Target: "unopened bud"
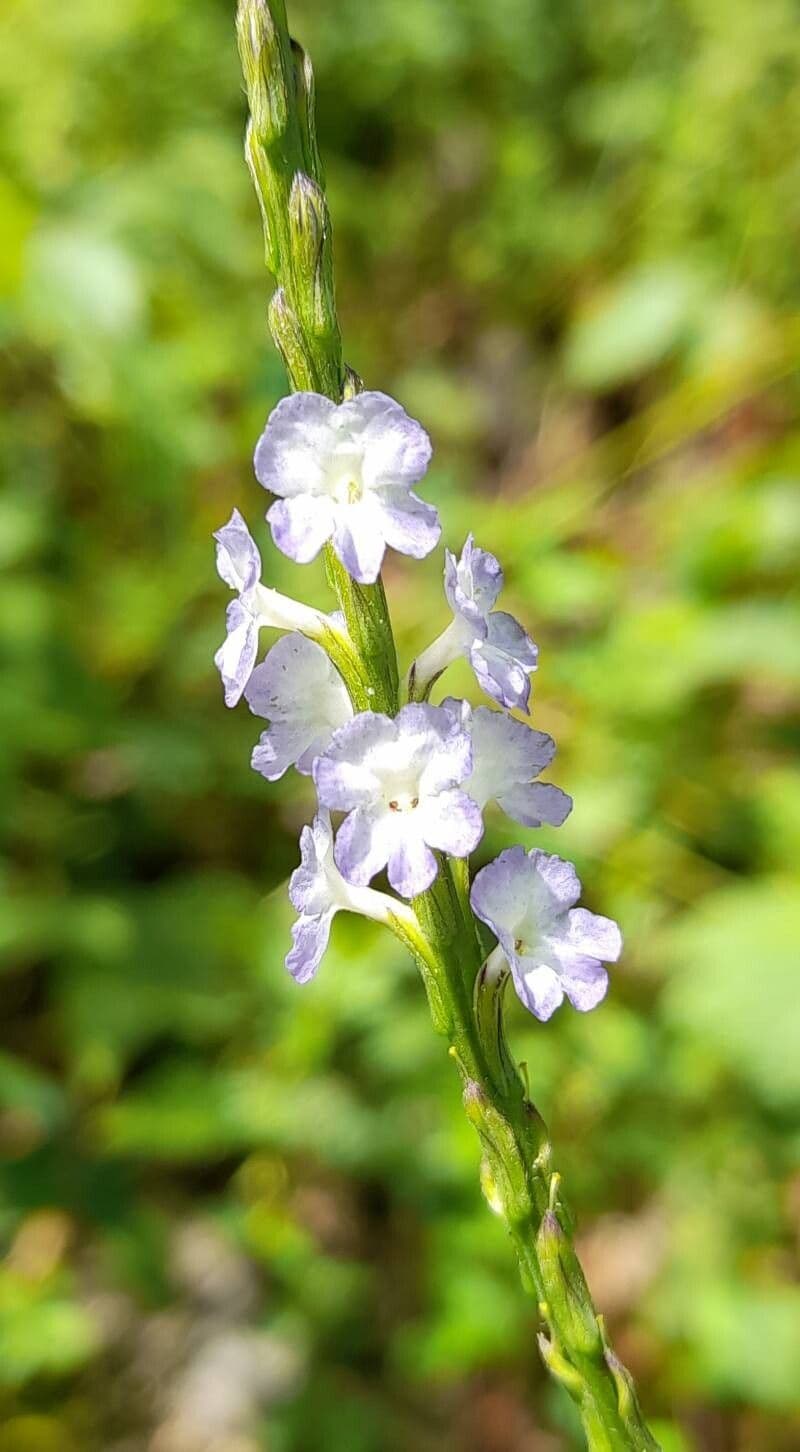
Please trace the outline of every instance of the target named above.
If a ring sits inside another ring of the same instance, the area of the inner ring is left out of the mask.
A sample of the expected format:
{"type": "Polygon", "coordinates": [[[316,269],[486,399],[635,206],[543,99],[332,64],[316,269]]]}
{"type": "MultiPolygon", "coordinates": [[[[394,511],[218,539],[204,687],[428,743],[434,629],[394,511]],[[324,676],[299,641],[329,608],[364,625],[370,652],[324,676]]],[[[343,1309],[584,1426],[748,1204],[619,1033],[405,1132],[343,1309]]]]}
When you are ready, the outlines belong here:
{"type": "Polygon", "coordinates": [[[532,1204],[524,1165],[511,1126],[487,1095],[479,1083],[467,1079],[463,1093],[463,1101],[467,1116],[477,1130],[484,1152],[485,1168],[482,1172],[482,1184],[491,1183],[492,1188],[489,1202],[510,1224],[521,1223],[530,1217],[532,1204]]]}
{"type": "Polygon", "coordinates": [[[660,1452],[660,1447],[649,1431],[642,1415],[633,1379],[628,1371],[608,1345],[604,1343],[604,1358],[615,1385],[620,1415],[627,1429],[635,1439],[635,1445],[641,1448],[643,1452],[660,1452]]]}
{"type": "Polygon", "coordinates": [[[317,181],[322,183],[322,168],[317,144],[315,116],[315,85],[313,69],[310,59],[300,44],[292,39],[291,44],[297,115],[305,167],[309,174],[317,181]]]}
{"type": "Polygon", "coordinates": [[[283,288],[278,288],[272,298],[268,310],[268,320],[273,339],[283,359],[292,388],[296,391],[316,391],[317,381],[310,362],[307,348],[300,323],[290,306],[283,288]]]}
{"type": "Polygon", "coordinates": [[[277,273],[278,261],[271,232],[267,202],[271,179],[268,158],[256,134],[251,120],[246,129],[244,152],[246,163],[252,179],[257,198],[262,219],[265,243],[265,260],[267,266],[273,273],[277,273]]]}
{"type": "Polygon", "coordinates": [[[288,124],[289,102],[280,37],[267,0],[239,0],[236,24],[238,45],[253,126],[258,139],[264,147],[271,145],[283,135],[288,124]]]}
{"type": "Polygon", "coordinates": [[[588,1354],[597,1354],[602,1346],[601,1333],[580,1263],[554,1212],[548,1209],[542,1218],[537,1236],[537,1253],[551,1318],[560,1338],[569,1348],[588,1354]]]}
{"type": "Polygon", "coordinates": [[[480,1179],[481,1189],[487,1204],[494,1214],[503,1217],[505,1213],[505,1205],[499,1191],[496,1179],[488,1160],[483,1157],[480,1168],[480,1179]]]}
{"type": "Polygon", "coordinates": [[[317,337],[337,331],[330,221],[326,199],[319,185],[304,173],[297,173],[293,180],[289,205],[290,230],[296,289],[305,324],[317,337]]]}
{"type": "Polygon", "coordinates": [[[289,217],[295,268],[300,271],[304,285],[310,285],[314,275],[328,224],[327,206],[324,195],[315,181],[301,172],[296,172],[292,182],[289,203],[289,217]]]}
{"type": "Polygon", "coordinates": [[[557,1344],[541,1332],[537,1336],[537,1344],[542,1358],[550,1372],[565,1388],[575,1401],[580,1401],[584,1391],[584,1383],[579,1371],[570,1363],[557,1344]]]}
{"type": "Polygon", "coordinates": [[[364,387],[363,379],[348,365],[345,365],[344,374],[343,401],[354,398],[363,391],[364,387]]]}

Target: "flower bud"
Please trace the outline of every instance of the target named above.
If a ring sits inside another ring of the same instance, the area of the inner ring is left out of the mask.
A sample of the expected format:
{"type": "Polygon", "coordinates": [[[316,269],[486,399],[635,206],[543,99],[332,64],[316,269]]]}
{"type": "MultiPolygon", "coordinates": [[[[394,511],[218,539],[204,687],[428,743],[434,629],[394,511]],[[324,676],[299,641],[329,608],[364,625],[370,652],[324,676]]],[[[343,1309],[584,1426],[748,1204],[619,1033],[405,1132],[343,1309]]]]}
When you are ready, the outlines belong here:
{"type": "Polygon", "coordinates": [[[362,379],[349,365],[345,364],[344,369],[344,376],[343,399],[344,401],[354,398],[359,394],[364,391],[364,384],[362,379]]]}
{"type": "Polygon", "coordinates": [[[265,242],[265,262],[270,271],[277,274],[278,260],[271,229],[266,200],[269,194],[271,181],[269,162],[263,147],[259,141],[251,120],[246,129],[244,150],[245,160],[252,179],[261,215],[265,242]]]}
{"type": "Polygon", "coordinates": [[[322,184],[322,168],[317,143],[315,117],[315,86],[313,68],[309,57],[300,44],[292,39],[291,44],[297,115],[305,167],[310,176],[322,184]]]}
{"type": "Polygon", "coordinates": [[[498,1188],[497,1182],[488,1159],[484,1157],[481,1162],[480,1169],[480,1183],[482,1192],[487,1203],[492,1212],[503,1218],[505,1214],[505,1206],[498,1188]]]}
{"type": "Polygon", "coordinates": [[[620,1415],[636,1446],[642,1448],[642,1452],[660,1452],[658,1444],[651,1435],[645,1423],[639,1403],[634,1382],[630,1373],[607,1344],[604,1345],[604,1359],[615,1384],[620,1415]]]}
{"type": "Polygon", "coordinates": [[[289,221],[295,279],[299,302],[307,328],[319,336],[337,331],[330,221],[326,199],[319,185],[304,173],[296,173],[292,185],[289,204],[289,221]]]}
{"type": "Polygon", "coordinates": [[[543,1216],[537,1236],[537,1253],[551,1320],[560,1338],[570,1349],[590,1355],[596,1355],[602,1348],[602,1337],[580,1263],[554,1212],[548,1209],[543,1216]]]}
{"type": "Polygon", "coordinates": [[[290,306],[283,288],[278,288],[269,303],[268,318],[271,334],[284,362],[292,388],[296,391],[316,391],[317,380],[310,362],[300,322],[290,306]]]}
{"type": "Polygon", "coordinates": [[[486,1195],[488,1185],[492,1192],[487,1197],[491,1206],[511,1224],[519,1224],[527,1221],[532,1211],[532,1203],[525,1169],[510,1125],[477,1082],[468,1079],[463,1092],[463,1100],[466,1113],[478,1133],[484,1153],[484,1164],[482,1170],[482,1186],[486,1195]]]}
{"type": "Polygon", "coordinates": [[[296,172],[292,182],[289,203],[289,220],[295,269],[306,288],[314,277],[328,224],[327,208],[324,195],[318,185],[309,177],[301,172],[296,172]]]}
{"type": "Polygon", "coordinates": [[[578,1370],[572,1366],[558,1345],[540,1332],[537,1336],[537,1342],[541,1357],[551,1373],[565,1388],[575,1401],[580,1401],[584,1391],[584,1382],[578,1370]]]}
{"type": "Polygon", "coordinates": [[[289,104],[280,38],[267,0],[239,0],[236,24],[238,45],[254,131],[260,143],[269,147],[284,134],[288,123],[289,104]]]}

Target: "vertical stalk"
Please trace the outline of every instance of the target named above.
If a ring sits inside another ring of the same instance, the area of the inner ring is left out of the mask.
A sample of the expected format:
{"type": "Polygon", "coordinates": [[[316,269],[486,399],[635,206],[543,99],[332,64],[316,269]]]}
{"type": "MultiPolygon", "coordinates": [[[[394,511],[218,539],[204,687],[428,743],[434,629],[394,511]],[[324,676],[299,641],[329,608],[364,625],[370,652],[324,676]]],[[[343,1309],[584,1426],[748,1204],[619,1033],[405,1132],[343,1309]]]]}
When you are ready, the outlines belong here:
{"type": "Polygon", "coordinates": [[[550,1138],[505,1044],[501,1010],[504,981],[488,979],[473,944],[448,921],[447,898],[450,894],[440,874],[431,890],[413,903],[432,954],[439,1018],[436,1028],[446,1037],[461,1078],[465,1111],[479,1135],[482,1150],[481,1185],[490,1208],[503,1218],[517,1256],[523,1287],[536,1301],[546,1331],[537,1338],[544,1362],[577,1403],[590,1452],[658,1452],[658,1447],[642,1420],[631,1379],[609,1348],[601,1318],[596,1313],[577,1255],[563,1226],[572,1221],[560,1194],[560,1177],[552,1171],[550,1138]],[[471,979],[476,983],[474,1002],[467,988],[471,979]]]}
{"type": "MultiPolygon", "coordinates": [[[[434,1027],[447,1041],[461,1078],[465,1110],[479,1136],[483,1157],[480,1182],[490,1207],[504,1219],[518,1258],[524,1288],[535,1297],[544,1328],[538,1344],[546,1366],[577,1403],[590,1452],[659,1452],[642,1419],[631,1378],[610,1349],[567,1229],[571,1222],[560,1196],[560,1178],[552,1172],[549,1138],[505,1043],[502,1016],[503,976],[489,971],[470,906],[467,864],[442,858],[434,885],[413,902],[420,932],[398,917],[392,926],[416,957],[427,990],[434,1027]]],[[[341,336],[335,305],[330,220],[315,137],[313,73],[307,56],[288,34],[284,0],[238,0],[237,33],[250,111],[245,150],[262,213],[267,263],[278,284],[268,312],[272,334],[284,360],[292,390],[315,390],[337,402],[361,389],[360,380],[343,364],[341,336]]],[[[397,657],[382,581],[370,587],[354,583],[329,548],[326,555],[327,572],[361,662],[358,682],[348,683],[357,711],[368,707],[394,715],[399,705],[397,657]]]]}

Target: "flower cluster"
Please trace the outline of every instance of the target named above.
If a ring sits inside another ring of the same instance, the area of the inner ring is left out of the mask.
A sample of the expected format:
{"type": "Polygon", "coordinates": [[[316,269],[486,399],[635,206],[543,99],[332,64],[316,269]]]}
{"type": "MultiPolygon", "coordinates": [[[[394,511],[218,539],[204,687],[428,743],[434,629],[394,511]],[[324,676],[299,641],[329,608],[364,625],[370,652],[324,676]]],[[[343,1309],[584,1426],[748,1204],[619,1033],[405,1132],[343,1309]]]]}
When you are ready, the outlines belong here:
{"type": "MultiPolygon", "coordinates": [[[[348,682],[332,660],[331,642],[353,651],[342,616],[326,615],[261,584],[262,559],[242,517],[236,512],[216,534],[218,574],[236,593],[228,608],[226,639],[215,656],[228,706],[244,696],[251,711],[267,723],[252,753],[252,767],[272,782],[292,767],[313,779],[319,806],[313,824],[301,833],[301,864],[292,876],[289,895],[298,914],[286,965],[299,983],[310,980],[320,963],[336,911],[353,911],[411,933],[419,925],[410,901],[429,890],[438,873],[441,855],[467,860],[483,836],[485,811],[492,803],[525,827],[560,826],[571,810],[571,799],[555,785],[537,780],[556,752],[552,738],[510,713],[528,711],[538,648],[513,616],[495,608],[504,582],[500,563],[469,536],[459,557],[445,552],[444,592],[453,620],[413,664],[407,682],[408,699],[395,716],[354,708],[348,682]],[[431,689],[452,661],[467,658],[479,685],[495,705],[476,707],[450,696],[432,705],[431,689]],[[257,666],[260,629],[285,631],[257,666]],[[384,869],[395,896],[368,886],[384,869]]],[[[437,511],[413,492],[425,475],[432,451],[426,432],[383,393],[364,392],[338,406],[319,394],[301,392],[283,400],[270,416],[255,452],[255,476],[275,498],[266,514],[277,548],[298,563],[310,561],[327,545],[359,586],[377,580],[387,547],[419,559],[434,549],[441,534],[437,511]]],[[[622,946],[616,924],[575,906],[581,889],[574,867],[554,856],[513,846],[475,874],[470,898],[474,914],[491,929],[520,999],[539,1019],[547,1019],[566,997],[580,1011],[595,1007],[607,989],[606,963],[617,960],[622,946]]]]}

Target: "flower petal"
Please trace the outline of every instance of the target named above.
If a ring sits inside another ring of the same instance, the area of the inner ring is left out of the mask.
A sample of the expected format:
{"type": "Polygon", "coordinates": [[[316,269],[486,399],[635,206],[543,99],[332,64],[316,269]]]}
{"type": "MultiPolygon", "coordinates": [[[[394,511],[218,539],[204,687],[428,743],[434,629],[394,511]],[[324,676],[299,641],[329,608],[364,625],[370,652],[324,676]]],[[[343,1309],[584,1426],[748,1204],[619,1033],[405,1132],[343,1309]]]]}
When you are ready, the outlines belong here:
{"type": "MultiPolygon", "coordinates": [[[[326,722],[332,709],[345,709],[347,694],[343,681],[324,649],[317,643],[296,632],[291,632],[280,638],[252,674],[245,693],[250,710],[256,715],[272,721],[278,718],[326,722]]],[[[337,724],[342,724],[353,715],[351,707],[337,724]]]]}
{"type": "Polygon", "coordinates": [[[322,492],[324,488],[325,465],[334,441],[332,426],[337,406],[321,395],[311,392],[300,392],[282,399],[270,415],[255,450],[254,465],[256,477],[263,487],[278,496],[287,497],[322,492]]]}
{"type": "Polygon", "coordinates": [[[496,701],[510,709],[528,710],[530,695],[529,672],[536,667],[537,647],[518,623],[504,612],[493,612],[488,618],[486,639],[475,639],[469,649],[469,658],[481,688],[496,701]]]}
{"type": "Polygon", "coordinates": [[[516,619],[505,611],[493,611],[488,618],[488,639],[489,646],[505,653],[514,659],[528,672],[537,669],[538,655],[538,647],[516,619]]]}
{"type": "Polygon", "coordinates": [[[262,564],[258,549],[243,518],[238,510],[234,509],[228,523],[213,533],[216,541],[216,564],[219,575],[230,588],[240,592],[252,588],[260,579],[262,564]]]}
{"type": "Polygon", "coordinates": [[[380,428],[395,412],[405,415],[405,411],[397,401],[389,395],[379,390],[365,390],[336,407],[335,426],[338,432],[351,438],[360,438],[375,422],[380,428]]]}
{"type": "Polygon", "coordinates": [[[333,833],[328,812],[321,808],[311,826],[303,826],[300,838],[301,864],[292,872],[289,883],[289,898],[299,914],[318,915],[331,905],[332,900],[327,870],[332,865],[333,833]]]}
{"type": "MultiPolygon", "coordinates": [[[[281,778],[290,767],[299,765],[312,743],[308,742],[307,735],[298,725],[276,722],[260,735],[259,740],[251,754],[251,767],[269,781],[275,781],[281,778]]],[[[319,747],[313,755],[319,755],[327,743],[325,735],[318,737],[319,747]]],[[[310,774],[310,768],[303,774],[310,774]]]]}
{"type": "Polygon", "coordinates": [[[472,750],[469,736],[451,712],[429,703],[412,703],[402,708],[397,718],[398,735],[407,751],[412,748],[419,772],[420,791],[427,795],[459,785],[470,772],[472,763],[472,750]]]}
{"type": "Polygon", "coordinates": [[[419,827],[424,840],[432,847],[460,858],[467,857],[477,846],[483,834],[483,822],[480,808],[468,795],[457,789],[442,791],[424,800],[418,809],[419,827]]]}
{"type": "Polygon", "coordinates": [[[259,622],[242,604],[239,598],[230,601],[226,614],[227,637],[215,655],[214,660],[223,681],[225,704],[229,707],[235,706],[241,697],[254,665],[258,648],[259,622]]]}
{"type": "Polygon", "coordinates": [[[565,992],[574,1007],[581,1012],[588,1012],[599,1004],[605,996],[608,988],[609,978],[606,969],[594,957],[576,958],[568,971],[565,967],[559,975],[565,992]]]}
{"type": "Polygon", "coordinates": [[[564,989],[555,972],[547,964],[538,964],[525,972],[512,968],[512,979],[517,993],[524,1006],[541,1021],[547,1021],[564,1000],[564,989]]]}
{"type": "Polygon", "coordinates": [[[324,753],[330,742],[332,731],[330,727],[323,727],[319,732],[297,756],[294,762],[295,769],[303,776],[312,776],[313,766],[316,759],[324,753]]]}
{"type": "Polygon", "coordinates": [[[316,973],[329,941],[331,925],[337,908],[332,907],[318,916],[302,916],[291,926],[293,945],[286,957],[286,967],[298,983],[303,984],[311,980],[316,973]]]}
{"type": "MultiPolygon", "coordinates": [[[[572,809],[572,798],[555,785],[546,783],[532,782],[513,786],[496,796],[498,804],[507,815],[524,826],[534,828],[546,825],[557,827],[563,824],[572,809]]],[[[472,791],[472,778],[465,783],[466,790],[472,791]]]]}
{"type": "Polygon", "coordinates": [[[496,557],[476,546],[472,534],[467,537],[461,556],[458,560],[447,550],[445,562],[445,592],[452,610],[477,626],[484,623],[503,586],[503,571],[496,557]]]}
{"type": "Polygon", "coordinates": [[[534,849],[529,854],[529,859],[536,873],[546,885],[550,898],[559,910],[572,907],[580,896],[581,884],[573,864],[553,854],[549,854],[539,849],[534,849]]]}
{"type": "Polygon", "coordinates": [[[551,760],[555,752],[555,742],[547,734],[536,730],[506,714],[487,707],[479,707],[472,712],[470,730],[473,749],[473,770],[464,787],[481,806],[493,798],[499,799],[522,784],[528,784],[551,760]]]}
{"type": "Polygon", "coordinates": [[[360,583],[375,583],[380,572],[385,550],[385,541],[377,525],[374,509],[371,503],[339,505],[334,512],[335,525],[333,535],[333,547],[339,559],[353,579],[360,583]]]}
{"type": "Polygon", "coordinates": [[[398,403],[383,393],[365,393],[341,407],[340,413],[357,410],[362,428],[363,466],[363,480],[370,490],[396,485],[407,489],[420,481],[427,471],[432,453],[431,441],[422,426],[408,415],[398,403]]]}
{"type": "Polygon", "coordinates": [[[391,886],[404,897],[411,898],[426,890],[435,879],[438,869],[436,861],[432,853],[420,837],[409,834],[403,837],[393,848],[388,861],[388,875],[391,886]]]}
{"type": "Polygon", "coordinates": [[[611,919],[591,912],[583,908],[575,908],[569,912],[566,942],[579,953],[599,959],[605,962],[615,962],[619,959],[622,949],[622,937],[618,925],[611,919]]]}
{"type": "Polygon", "coordinates": [[[471,904],[476,916],[489,926],[498,938],[513,938],[515,930],[525,917],[529,902],[534,869],[523,847],[515,846],[500,853],[498,857],[478,872],[473,882],[470,897],[471,904]]]}
{"type": "Polygon", "coordinates": [[[371,803],[381,791],[381,784],[372,763],[393,747],[397,736],[395,724],[390,718],[380,713],[362,712],[334,732],[326,752],[314,764],[313,775],[321,804],[336,810],[348,811],[353,808],[371,803]]]}
{"type": "Polygon", "coordinates": [[[282,637],[253,672],[244,691],[251,712],[270,721],[269,729],[263,733],[251,759],[252,766],[269,780],[278,779],[291,764],[305,774],[310,774],[313,759],[325,750],[335,729],[353,717],[352,706],[344,682],[321,646],[296,632],[282,637]]]}
{"type": "Polygon", "coordinates": [[[316,557],[322,547],[331,536],[334,528],[334,511],[331,502],[326,496],[308,493],[278,500],[269,508],[266,515],[276,547],[288,557],[299,563],[307,563],[316,557]]]}
{"type": "Polygon", "coordinates": [[[416,558],[422,558],[435,548],[441,535],[441,526],[436,508],[420,500],[417,496],[398,487],[384,488],[374,499],[374,506],[380,530],[387,545],[400,553],[416,558]]]}
{"type": "Polygon", "coordinates": [[[467,733],[471,735],[471,726],[473,714],[473,709],[469,702],[463,699],[450,696],[443,699],[440,704],[441,709],[445,710],[467,733]]]}
{"type": "Polygon", "coordinates": [[[381,804],[361,806],[350,812],[339,828],[336,838],[334,850],[335,862],[343,876],[349,882],[358,886],[365,886],[375,874],[385,867],[395,844],[393,827],[387,809],[381,804]]]}

